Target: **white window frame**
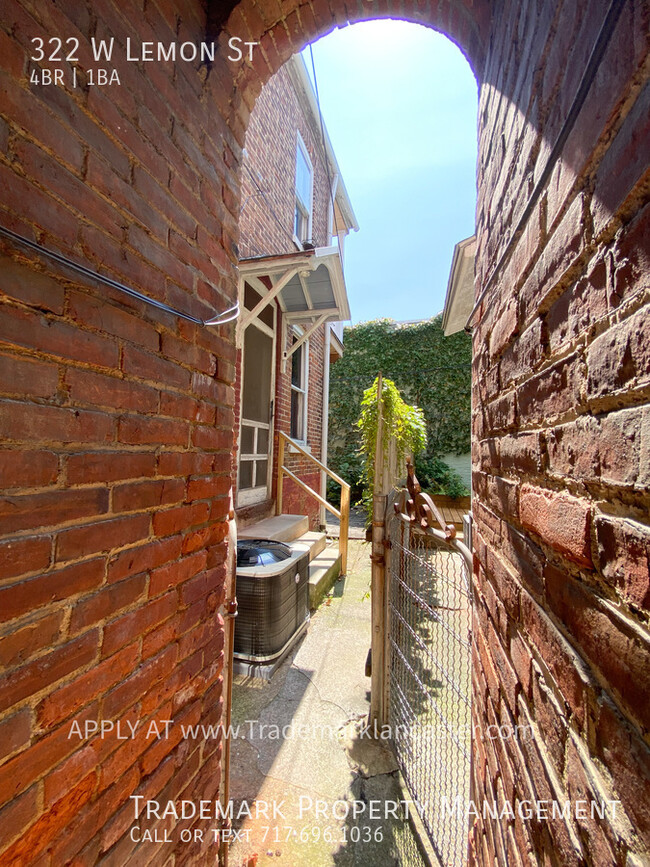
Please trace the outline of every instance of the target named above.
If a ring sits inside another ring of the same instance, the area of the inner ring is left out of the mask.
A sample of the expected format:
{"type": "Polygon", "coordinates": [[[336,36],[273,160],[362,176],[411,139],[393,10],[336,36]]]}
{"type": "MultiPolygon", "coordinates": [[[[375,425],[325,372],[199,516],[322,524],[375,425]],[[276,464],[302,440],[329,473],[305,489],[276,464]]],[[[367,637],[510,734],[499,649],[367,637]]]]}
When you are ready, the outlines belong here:
{"type": "Polygon", "coordinates": [[[294,241],[301,250],[305,241],[311,240],[312,234],[313,203],[314,189],[314,169],[305,144],[299,131],[297,131],[296,159],[295,164],[294,193],[294,210],[293,223],[294,241]],[[304,203],[298,193],[297,185],[298,175],[298,153],[302,155],[309,169],[310,179],[309,199],[307,215],[307,225],[304,238],[299,238],[295,231],[295,209],[298,208],[304,213],[304,208],[307,203],[304,203]]]}
{"type": "MultiPolygon", "coordinates": [[[[302,430],[299,437],[293,437],[302,445],[307,445],[308,419],[309,366],[309,339],[306,339],[291,357],[290,384],[291,398],[294,392],[299,392],[302,396],[303,407],[302,418],[302,430]],[[293,385],[293,360],[298,352],[301,361],[303,389],[293,385]]],[[[297,340],[304,334],[303,330],[298,326],[289,327],[292,343],[294,336],[297,340]]],[[[290,431],[293,431],[292,401],[290,399],[290,431]]]]}

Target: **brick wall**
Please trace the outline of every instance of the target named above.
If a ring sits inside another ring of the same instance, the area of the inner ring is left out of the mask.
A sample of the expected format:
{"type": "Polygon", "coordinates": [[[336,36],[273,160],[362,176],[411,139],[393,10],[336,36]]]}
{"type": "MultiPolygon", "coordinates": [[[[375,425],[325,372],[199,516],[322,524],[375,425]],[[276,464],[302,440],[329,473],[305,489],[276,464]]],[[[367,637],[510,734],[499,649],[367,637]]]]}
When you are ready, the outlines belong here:
{"type": "MultiPolygon", "coordinates": [[[[252,4],[243,0],[229,21],[258,35],[269,61],[302,46],[304,33],[322,33],[349,20],[390,15],[432,23],[457,41],[470,59],[480,84],[476,292],[481,301],[474,322],[473,482],[475,495],[474,796],[476,802],[546,800],[618,800],[617,814],[540,821],[534,818],[479,819],[472,828],[471,850],[474,863],[644,863],[650,847],[648,816],[650,761],[647,740],[649,566],[648,411],[650,360],[648,353],[648,108],[648,5],[630,0],[611,5],[620,15],[601,58],[590,75],[588,64],[608,9],[603,3],[507,2],[500,4],[386,2],[364,5],[363,11],[341,2],[284,5],[280,23],[273,3],[252,4]],[[531,741],[489,739],[487,726],[498,723],[533,731],[531,741]],[[584,74],[592,80],[581,90],[584,74]]],[[[256,93],[255,74],[242,76],[242,86],[256,93]]]]}
{"type": "Polygon", "coordinates": [[[297,246],[293,243],[297,134],[299,133],[309,154],[313,170],[313,202],[311,239],[318,246],[328,246],[328,216],[330,205],[326,165],[321,140],[321,132],[307,112],[296,92],[287,68],[283,66],[267,83],[261,92],[251,116],[246,136],[246,156],[241,173],[241,187],[240,250],[242,258],[256,256],[295,252],[297,246]]]}
{"type": "MultiPolygon", "coordinates": [[[[219,721],[224,632],[218,610],[223,593],[226,522],[232,457],[234,352],[232,327],[200,328],[79,277],[24,249],[3,242],[0,263],[0,669],[0,862],[8,864],[95,864],[106,852],[110,863],[125,864],[136,844],[127,835],[134,822],[133,794],[165,801],[190,793],[212,798],[219,788],[221,743],[181,739],[181,724],[219,721]],[[85,734],[85,723],[121,722],[118,730],[85,734]],[[149,723],[170,720],[169,737],[157,738],[149,723]]],[[[206,24],[201,4],[184,3],[182,18],[172,4],[96,3],[21,4],[8,0],[0,11],[0,224],[149,295],[198,316],[230,306],[235,295],[233,246],[239,209],[233,166],[238,144],[213,105],[226,64],[216,64],[210,75],[196,63],[124,63],[125,40],[201,40],[206,24]],[[43,67],[65,69],[66,86],[30,84],[32,37],[79,38],[79,82],[92,65],[88,35],[114,39],[121,86],[72,88],[70,65],[44,62],[43,67]]],[[[138,864],[160,856],[160,844],[139,847],[138,864]]],[[[153,819],[141,823],[145,830],[174,824],[153,819]]],[[[165,855],[184,849],[177,836],[165,855]]]]}
{"type": "MultiPolygon", "coordinates": [[[[206,25],[201,5],[160,3],[22,4],[8,0],[0,13],[1,84],[0,95],[0,215],[3,225],[197,315],[235,298],[234,253],[240,202],[236,169],[252,106],[263,83],[304,42],[355,16],[395,15],[434,24],[462,44],[480,79],[477,292],[487,289],[476,318],[474,389],[475,580],[474,713],[479,734],[495,721],[532,725],[533,741],[475,739],[474,798],[549,799],[606,797],[621,800],[617,818],[479,820],[472,829],[472,860],[479,863],[643,864],[650,848],[648,721],[648,341],[647,6],[626,0],[608,47],[537,201],[526,207],[576,95],[605,10],[600,2],[382,2],[352,6],[341,1],[244,0],[233,10],[214,65],[116,63],[123,85],[113,89],[28,86],[30,38],[59,34],[80,38],[81,68],[89,68],[89,36],[141,40],[203,39],[206,25]],[[228,66],[224,44],[231,33],[262,42],[252,66],[228,66]]],[[[214,797],[219,785],[220,744],[178,739],[181,722],[216,721],[220,713],[222,633],[219,617],[233,426],[233,330],[197,328],[55,269],[44,260],[6,244],[2,274],[2,540],[0,551],[2,694],[0,843],[6,863],[125,863],[133,850],[131,793],[164,800],[214,797]],[[103,719],[140,724],[135,738],[69,738],[72,726],[103,719]],[[147,737],[149,721],[173,720],[170,738],[147,737]]],[[[175,843],[176,863],[206,863],[197,847],[175,843]]],[[[138,864],[160,856],[160,843],[138,848],[138,864]]]]}
{"type": "Polygon", "coordinates": [[[473,859],[480,863],[558,860],[567,864],[639,863],[649,851],[650,756],[644,738],[648,731],[649,487],[647,429],[650,365],[648,350],[648,158],[640,143],[648,138],[647,11],[640,3],[624,2],[605,53],[565,144],[529,214],[522,219],[529,192],[541,174],[573,100],[605,16],[604,4],[522,4],[504,3],[492,25],[501,38],[486,64],[480,102],[477,293],[488,287],[474,324],[474,434],[475,600],[474,717],[482,733],[487,723],[533,727],[531,741],[483,739],[474,754],[475,799],[620,800],[616,814],[544,821],[477,821],[472,833],[473,859]],[[520,219],[519,234],[503,264],[498,264],[520,219]]]}

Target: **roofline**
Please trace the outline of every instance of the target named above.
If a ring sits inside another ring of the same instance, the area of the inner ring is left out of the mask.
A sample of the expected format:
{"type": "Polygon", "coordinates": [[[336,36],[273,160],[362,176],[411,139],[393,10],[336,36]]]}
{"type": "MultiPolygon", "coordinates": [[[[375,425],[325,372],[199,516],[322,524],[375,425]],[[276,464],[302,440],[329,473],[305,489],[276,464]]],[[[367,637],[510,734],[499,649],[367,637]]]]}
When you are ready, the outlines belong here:
{"type": "Polygon", "coordinates": [[[442,323],[443,333],[449,324],[449,319],[453,302],[459,290],[459,275],[465,256],[466,250],[476,244],[476,233],[457,243],[454,248],[443,311],[442,323]]]}
{"type": "MultiPolygon", "coordinates": [[[[302,55],[296,54],[289,59],[286,65],[295,87],[305,96],[308,107],[315,123],[320,128],[321,117],[313,86],[302,55]]],[[[335,197],[341,211],[351,230],[358,231],[359,227],[341,172],[324,120],[323,122],[326,156],[338,177],[338,182],[335,197]]]]}

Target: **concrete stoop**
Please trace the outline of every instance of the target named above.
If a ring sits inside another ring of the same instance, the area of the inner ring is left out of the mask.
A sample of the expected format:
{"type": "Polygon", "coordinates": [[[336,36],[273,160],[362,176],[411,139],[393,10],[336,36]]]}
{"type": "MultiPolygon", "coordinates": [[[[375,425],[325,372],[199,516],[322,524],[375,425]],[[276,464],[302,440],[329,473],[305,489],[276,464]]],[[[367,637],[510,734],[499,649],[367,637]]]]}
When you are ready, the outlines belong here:
{"type": "Polygon", "coordinates": [[[336,581],[341,572],[341,559],[337,546],[327,547],[327,538],[325,533],[309,530],[308,516],[280,515],[265,519],[238,531],[239,538],[256,539],[270,539],[287,543],[294,551],[309,551],[310,566],[309,571],[309,603],[312,610],[317,607],[336,581]]]}
{"type": "Polygon", "coordinates": [[[309,605],[312,610],[317,607],[337,580],[341,572],[341,558],[337,546],[323,550],[310,564],[309,583],[309,605]]]}

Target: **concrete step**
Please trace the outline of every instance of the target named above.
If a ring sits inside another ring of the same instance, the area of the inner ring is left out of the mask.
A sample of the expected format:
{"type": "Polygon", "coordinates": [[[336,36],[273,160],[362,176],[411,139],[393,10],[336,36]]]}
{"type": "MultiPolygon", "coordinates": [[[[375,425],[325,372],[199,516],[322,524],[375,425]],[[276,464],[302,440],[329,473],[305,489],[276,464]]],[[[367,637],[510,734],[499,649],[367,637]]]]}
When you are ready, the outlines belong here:
{"type": "Polygon", "coordinates": [[[314,558],[310,565],[309,582],[309,599],[310,609],[316,608],[334,584],[341,573],[341,558],[337,546],[332,546],[324,550],[314,558]]]}
{"type": "Polygon", "coordinates": [[[293,515],[282,515],[270,517],[238,530],[238,537],[244,539],[252,539],[273,540],[288,543],[296,540],[309,531],[309,520],[307,516],[293,515]]]}
{"type": "Polygon", "coordinates": [[[326,548],[326,534],[315,531],[309,531],[304,533],[296,540],[288,543],[293,550],[302,552],[309,551],[309,556],[310,562],[326,548]]]}

